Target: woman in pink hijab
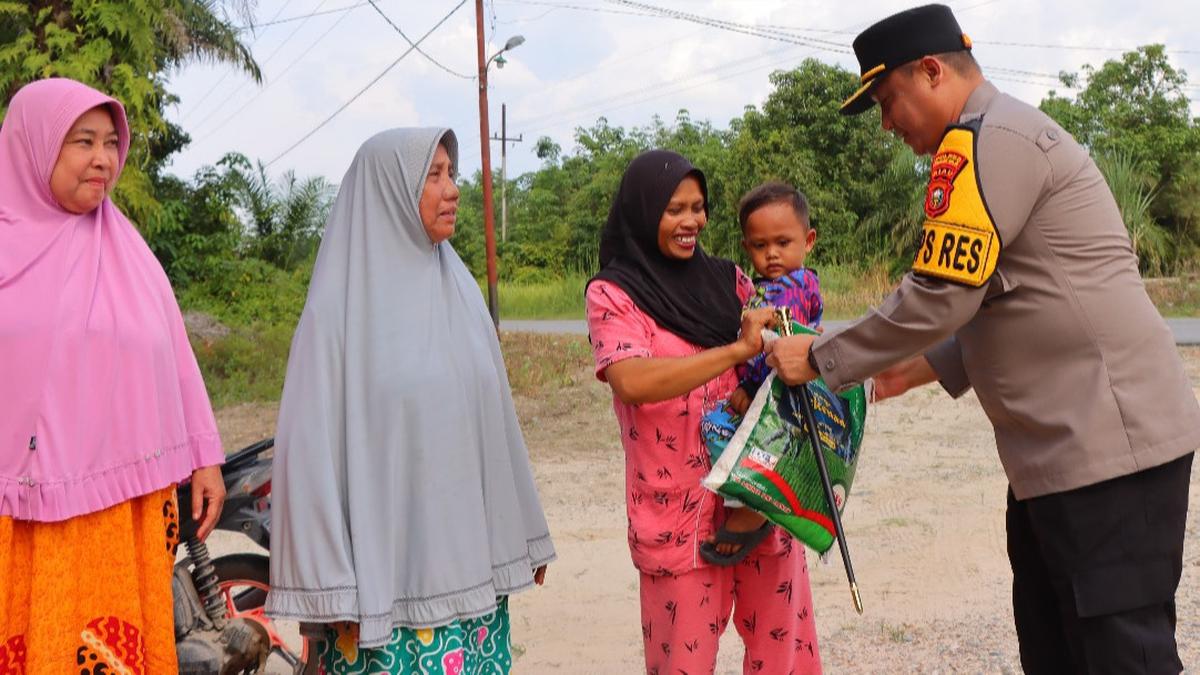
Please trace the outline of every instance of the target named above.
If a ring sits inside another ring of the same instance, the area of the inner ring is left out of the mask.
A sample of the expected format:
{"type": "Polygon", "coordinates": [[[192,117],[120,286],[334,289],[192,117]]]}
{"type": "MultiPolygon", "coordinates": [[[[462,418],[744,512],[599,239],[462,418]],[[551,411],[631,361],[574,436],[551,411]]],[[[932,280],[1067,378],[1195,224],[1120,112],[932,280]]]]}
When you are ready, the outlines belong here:
{"type": "Polygon", "coordinates": [[[78,82],[49,78],[29,84],[14,94],[0,128],[0,671],[33,674],[75,672],[176,673],[170,577],[179,533],[174,485],[191,477],[195,496],[192,510],[205,537],[216,522],[225,495],[219,467],[224,457],[208,398],[168,279],[140,235],[109,198],[127,157],[131,137],[121,103],[78,82]]]}

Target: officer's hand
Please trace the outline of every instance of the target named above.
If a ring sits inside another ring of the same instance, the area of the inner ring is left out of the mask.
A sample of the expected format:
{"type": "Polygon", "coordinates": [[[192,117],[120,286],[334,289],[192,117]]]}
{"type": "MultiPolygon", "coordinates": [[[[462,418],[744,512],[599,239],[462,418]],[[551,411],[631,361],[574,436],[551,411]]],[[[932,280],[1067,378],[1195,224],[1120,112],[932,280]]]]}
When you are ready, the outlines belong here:
{"type": "Polygon", "coordinates": [[[893,366],[874,376],[874,385],[872,397],[872,402],[882,401],[905,393],[912,388],[936,381],[936,374],[932,367],[924,356],[918,355],[893,366]]]}
{"type": "Polygon", "coordinates": [[[767,355],[766,362],[768,366],[775,369],[779,378],[788,385],[799,385],[815,379],[819,374],[814,372],[808,365],[808,354],[816,336],[805,334],[801,334],[781,338],[766,345],[765,351],[767,355]]]}

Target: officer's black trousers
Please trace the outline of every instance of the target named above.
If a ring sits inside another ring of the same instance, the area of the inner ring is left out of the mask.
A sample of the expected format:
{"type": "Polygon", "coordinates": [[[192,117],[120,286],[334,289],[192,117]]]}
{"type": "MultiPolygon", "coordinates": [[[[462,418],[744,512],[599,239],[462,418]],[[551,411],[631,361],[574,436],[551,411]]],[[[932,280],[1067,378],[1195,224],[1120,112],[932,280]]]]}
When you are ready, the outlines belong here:
{"type": "Polygon", "coordinates": [[[1013,607],[1023,669],[1030,675],[1084,673],[1177,675],[1182,669],[1175,642],[1175,592],[1180,579],[1192,453],[1164,465],[1079,489],[1018,501],[1009,490],[1007,516],[1008,550],[1013,572],[1013,607]]]}

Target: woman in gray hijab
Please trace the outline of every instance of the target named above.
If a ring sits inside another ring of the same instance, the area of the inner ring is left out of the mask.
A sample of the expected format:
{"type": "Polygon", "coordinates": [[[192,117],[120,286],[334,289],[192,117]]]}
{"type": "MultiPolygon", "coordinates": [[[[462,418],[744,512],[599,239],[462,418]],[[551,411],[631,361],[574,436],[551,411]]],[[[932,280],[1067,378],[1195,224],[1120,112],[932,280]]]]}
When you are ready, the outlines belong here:
{"type": "Polygon", "coordinates": [[[273,481],[270,616],[300,621],[324,638],[319,657],[328,673],[507,673],[511,666],[507,596],[542,582],[545,567],[555,556],[514,408],[496,334],[476,283],[447,240],[454,230],[458,196],[455,180],[458,141],[451,130],[427,128],[384,131],[363,144],[343,180],[319,250],[305,306],[292,343],[277,430],[273,481]]]}

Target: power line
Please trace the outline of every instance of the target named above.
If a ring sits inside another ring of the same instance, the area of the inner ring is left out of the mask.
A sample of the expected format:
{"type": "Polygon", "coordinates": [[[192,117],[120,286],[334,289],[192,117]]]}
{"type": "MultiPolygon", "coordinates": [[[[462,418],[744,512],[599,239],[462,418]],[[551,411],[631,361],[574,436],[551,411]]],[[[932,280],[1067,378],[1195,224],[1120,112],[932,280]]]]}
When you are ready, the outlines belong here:
{"type": "Polygon", "coordinates": [[[346,11],[335,21],[314,41],[297,55],[284,69],[263,88],[230,115],[225,118],[201,137],[197,141],[202,141],[212,136],[234,119],[244,110],[264,94],[276,83],[282,80],[290,70],[306,56],[310,53],[313,48],[318,44],[345,19],[350,16],[354,7],[350,11],[346,11]]]}
{"type": "MultiPolygon", "coordinates": [[[[774,28],[732,22],[665,8],[632,0],[608,0],[608,2],[655,12],[665,17],[684,20],[773,40],[788,41],[786,37],[791,33],[774,28]]],[[[988,70],[1004,72],[1025,76],[1045,78],[1056,81],[1056,86],[1062,86],[1060,75],[1014,69],[994,67],[988,70]]],[[[818,49],[850,54],[849,50],[834,42],[814,38],[809,42],[796,43],[812,46],[818,49]]],[[[961,9],[965,11],[991,4],[996,0],[985,0],[961,9]]],[[[1180,53],[1200,53],[1200,50],[1176,50],[1180,53]]],[[[1027,43],[1011,43],[1032,46],[1027,43]]]]}
{"type": "MultiPolygon", "coordinates": [[[[531,126],[545,123],[557,117],[577,116],[587,111],[601,109],[605,112],[623,107],[624,100],[638,97],[643,94],[675,91],[676,85],[697,80],[706,83],[709,75],[745,65],[751,62],[773,57],[792,50],[795,48],[787,45],[764,53],[756,54],[734,61],[725,62],[714,68],[695,73],[681,80],[665,83],[657,83],[598,98],[572,107],[533,117],[523,122],[531,126]]],[[[638,102],[643,99],[633,101],[638,102]]]]}
{"type": "MultiPolygon", "coordinates": [[[[565,116],[560,120],[545,124],[538,129],[524,132],[532,136],[564,125],[571,124],[591,116],[591,110],[599,110],[601,116],[623,108],[673,95],[701,87],[708,86],[754,72],[766,67],[770,68],[789,61],[795,58],[790,55],[764,64],[756,64],[719,77],[703,79],[698,82],[681,86],[653,87],[627,92],[611,100],[602,102],[600,104],[577,110],[576,114],[565,116]],[[639,96],[639,94],[650,94],[645,96],[639,96]]],[[[785,48],[759,56],[754,60],[792,49],[785,48]]],[[[703,74],[713,74],[721,69],[713,69],[703,74]]]]}
{"type": "Polygon", "coordinates": [[[404,33],[402,29],[391,20],[379,7],[374,0],[367,0],[369,5],[413,48],[426,59],[446,72],[457,77],[470,80],[474,80],[476,76],[460,73],[444,65],[422,50],[404,33]]]}
{"type": "MultiPolygon", "coordinates": [[[[596,113],[603,115],[622,108],[724,81],[762,68],[771,67],[813,54],[785,57],[766,64],[756,64],[713,79],[704,76],[785,52],[792,48],[783,48],[723,65],[697,73],[680,82],[662,83],[630,90],[553,113],[537,116],[525,122],[528,126],[539,125],[538,129],[525,131],[531,136],[584,118],[596,113]],[[677,85],[698,79],[705,78],[693,84],[677,85]]],[[[562,5],[557,3],[533,0],[507,0],[521,4],[562,5]]],[[[1006,69],[1013,72],[1057,79],[1056,75],[1006,69]]],[[[854,30],[829,30],[830,33],[856,34],[860,27],[854,30]]],[[[667,18],[682,18],[656,13],[646,15],[667,18]]],[[[970,6],[965,9],[973,9],[987,2],[970,6]]],[[[741,23],[741,27],[754,28],[741,23]]],[[[759,37],[770,37],[766,35],[755,35],[759,37]]],[[[593,9],[584,7],[578,9],[593,9]]]]}
{"type": "MultiPolygon", "coordinates": [[[[774,29],[727,21],[664,8],[632,0],[608,0],[609,2],[658,12],[664,16],[693,22],[773,40],[790,41],[785,39],[788,33],[774,29]]],[[[822,50],[849,53],[841,44],[826,40],[814,39],[804,44],[822,50]]],[[[1005,68],[990,69],[1019,75],[1048,78],[1056,81],[1060,80],[1059,75],[1005,68]]],[[[991,4],[995,0],[985,0],[963,9],[968,10],[991,4]]]]}
{"type": "Polygon", "coordinates": [[[1065,90],[1076,91],[1081,91],[1080,87],[1067,86],[1061,83],[1052,83],[1040,82],[1021,78],[1002,75],[989,75],[987,79],[1015,83],[1025,84],[1051,90],[1060,88],[1065,90]]]}
{"type": "MultiPolygon", "coordinates": [[[[605,7],[596,7],[549,0],[495,0],[509,4],[550,7],[550,11],[562,9],[602,13],[669,18],[680,18],[668,15],[679,10],[656,8],[652,11],[626,11],[605,7]]],[[[973,39],[974,44],[1007,47],[1068,50],[1123,52],[1136,51],[1134,47],[1109,47],[1090,45],[1035,43],[973,39]]],[[[854,36],[858,30],[818,28],[772,24],[762,26],[749,26],[745,24],[734,24],[751,28],[782,33],[810,33],[854,36]]],[[[1190,49],[1166,49],[1167,54],[1200,54],[1200,50],[1190,49]]],[[[972,10],[992,3],[996,0],[984,0],[986,1],[958,9],[960,12],[972,10]]],[[[546,12],[532,20],[540,19],[550,12],[546,12]]]]}
{"type": "MultiPolygon", "coordinates": [[[[543,126],[539,130],[525,132],[531,135],[569,123],[581,118],[583,113],[598,110],[602,114],[628,106],[660,98],[699,87],[706,86],[759,70],[764,66],[772,67],[786,62],[813,56],[819,47],[798,55],[789,55],[766,64],[758,64],[715,79],[705,79],[693,84],[680,87],[677,83],[663,83],[624,92],[615,96],[596,100],[591,103],[569,109],[576,116],[572,117],[564,116],[557,122],[543,126]],[[653,92],[649,97],[641,95],[653,92]]],[[[790,51],[796,47],[783,47],[753,57],[749,57],[694,74],[684,80],[684,82],[725,70],[731,67],[790,51]]],[[[534,122],[548,121],[563,113],[559,112],[554,115],[544,115],[534,118],[534,122]]],[[[866,25],[866,21],[846,28],[859,30],[866,25]]]]}
{"type": "MultiPolygon", "coordinates": [[[[243,89],[246,83],[244,82],[239,84],[235,89],[212,109],[201,119],[195,123],[194,127],[198,128],[210,119],[230,101],[233,100],[235,95],[243,89]]],[[[290,32],[262,62],[261,66],[265,67],[282,49],[303,27],[307,22],[309,18],[306,18],[290,32]]],[[[318,9],[325,4],[328,0],[321,0],[315,8],[318,9]]]]}
{"type": "Polygon", "coordinates": [[[607,0],[611,3],[656,12],[663,16],[692,22],[734,32],[810,47],[821,50],[848,54],[852,51],[845,44],[816,38],[805,38],[777,30],[712,18],[696,14],[664,8],[632,0],[607,0]]]}
{"type": "Polygon", "coordinates": [[[294,16],[277,20],[273,19],[264,23],[244,25],[235,27],[238,32],[251,31],[260,28],[289,23],[314,17],[342,12],[347,12],[360,7],[366,6],[370,2],[360,2],[355,4],[332,9],[311,12],[306,14],[294,16]]]}
{"type": "MultiPolygon", "coordinates": [[[[511,21],[506,23],[519,23],[539,20],[557,9],[568,9],[615,14],[639,16],[664,19],[671,19],[676,17],[666,16],[658,12],[637,11],[617,9],[601,6],[588,6],[548,0],[495,0],[512,4],[551,7],[548,11],[536,17],[519,21],[511,21]]],[[[659,42],[656,47],[639,49],[619,59],[599,65],[596,69],[606,69],[613,66],[658,50],[672,47],[672,42],[664,41],[659,42]]],[[[584,78],[596,77],[597,70],[593,69],[563,80],[556,81],[544,89],[543,93],[584,78]]],[[[705,30],[707,26],[702,25],[694,31],[681,36],[674,36],[670,39],[675,42],[687,40],[705,30]]],[[[835,33],[856,34],[857,30],[843,30],[829,29],[825,32],[835,33]]],[[[721,66],[713,70],[703,72],[714,72],[725,66],[721,66]]],[[[866,25],[865,22],[858,26],[858,30],[866,25]]],[[[625,96],[631,92],[627,92],[618,96],[625,96]]],[[[552,115],[542,115],[543,119],[552,115]]],[[[817,31],[823,29],[811,29],[817,31]]]]}
{"type": "MultiPolygon", "coordinates": [[[[975,44],[981,44],[997,46],[1048,49],[1076,50],[1087,51],[1132,52],[1138,48],[1092,46],[1076,45],[1052,44],[974,40],[975,44]]],[[[1171,49],[1164,51],[1169,54],[1200,54],[1200,50],[1182,49],[1171,49]]]]}
{"type": "MultiPolygon", "coordinates": [[[[181,121],[183,121],[202,106],[202,105],[228,76],[236,70],[236,67],[229,67],[222,75],[200,98],[200,100],[191,107],[188,112],[181,117],[181,121]]],[[[272,21],[285,9],[289,1],[282,4],[273,16],[272,21]]],[[[261,38],[261,34],[256,36],[248,47],[252,47],[261,38]]]]}
{"type": "Polygon", "coordinates": [[[468,1],[461,0],[457,5],[396,59],[366,85],[315,127],[282,152],[265,164],[268,168],[315,134],[349,106],[363,94],[373,86],[413,51],[448,20],[468,1]]]}
{"type": "MultiPolygon", "coordinates": [[[[1136,51],[1138,47],[1118,46],[1113,47],[1090,45],[1017,42],[1011,41],[998,41],[972,38],[973,44],[980,45],[1055,50],[1068,50],[1111,52],[1119,52],[1123,53],[1136,51]]],[[[776,30],[793,33],[807,33],[857,35],[855,31],[780,25],[771,25],[776,30]]],[[[1165,49],[1166,54],[1200,54],[1200,50],[1186,49],[1165,49]]],[[[964,9],[975,9],[974,5],[964,9]]],[[[517,0],[507,0],[512,2],[517,0]]]]}
{"type": "Polygon", "coordinates": [[[656,12],[642,12],[627,10],[620,10],[606,7],[586,6],[582,5],[558,2],[551,2],[544,0],[499,0],[506,3],[550,7],[552,12],[558,9],[565,9],[622,15],[644,16],[651,17],[660,17],[661,15],[656,12]]]}
{"type": "MultiPolygon", "coordinates": [[[[599,73],[635,59],[643,58],[650,54],[666,49],[674,48],[673,42],[660,41],[656,46],[638,49],[624,55],[620,58],[598,64],[594,69],[584,71],[572,77],[555,81],[541,90],[542,94],[579,80],[596,78],[599,73]]],[[[678,36],[672,36],[673,41],[686,41],[706,30],[703,26],[678,36]]]]}

